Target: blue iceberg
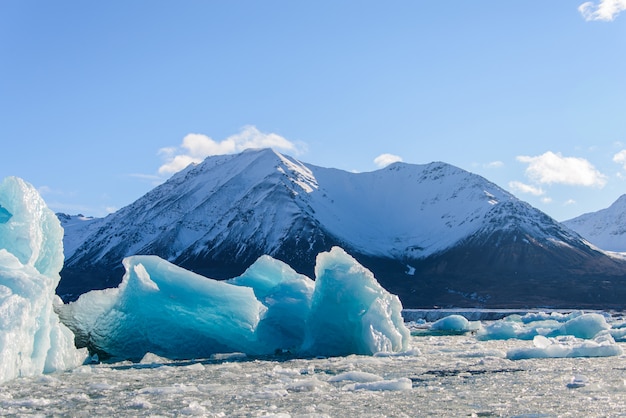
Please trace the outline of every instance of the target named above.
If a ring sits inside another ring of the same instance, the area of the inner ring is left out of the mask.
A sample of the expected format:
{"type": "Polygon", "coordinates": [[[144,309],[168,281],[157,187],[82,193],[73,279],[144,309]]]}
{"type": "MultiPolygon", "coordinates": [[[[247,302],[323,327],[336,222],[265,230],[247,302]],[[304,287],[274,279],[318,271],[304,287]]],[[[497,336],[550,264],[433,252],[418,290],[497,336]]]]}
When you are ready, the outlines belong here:
{"type": "Polygon", "coordinates": [[[256,355],[261,350],[256,340],[255,332],[261,316],[267,309],[255,298],[252,289],[205,278],[174,265],[156,256],[131,256],[122,261],[127,271],[119,288],[88,292],[75,302],[64,306],[60,311],[61,318],[74,331],[79,345],[87,344],[98,354],[117,358],[140,359],[148,352],[170,358],[185,358],[206,357],[217,352],[248,350],[256,355]]]}
{"type": "Polygon", "coordinates": [[[373,274],[339,247],[333,247],[329,253],[322,253],[317,256],[315,270],[316,278],[311,307],[308,317],[306,335],[302,350],[311,354],[321,355],[374,354],[378,352],[398,352],[407,350],[410,333],[401,316],[402,306],[398,297],[389,293],[378,283],[373,274]]]}
{"type": "Polygon", "coordinates": [[[373,275],[340,248],[336,247],[318,256],[315,281],[297,273],[286,264],[267,256],[262,256],[242,276],[226,281],[212,280],[185,270],[155,256],[135,256],[124,259],[126,273],[119,288],[93,291],[83,295],[76,301],[59,308],[62,319],[75,333],[80,344],[88,346],[98,353],[116,358],[139,360],[148,352],[171,359],[206,358],[216,353],[239,352],[255,356],[288,351],[296,355],[340,355],[352,353],[367,354],[407,350],[410,333],[402,321],[400,299],[385,291],[376,281],[373,275]]]}
{"type": "Polygon", "coordinates": [[[60,299],[54,293],[60,279],[59,273],[63,263],[63,231],[58,220],[33,187],[17,177],[7,177],[0,184],[0,383],[19,376],[28,376],[68,369],[81,365],[87,356],[87,350],[77,350],[74,345],[74,336],[68,328],[60,322],[54,310],[54,304],[61,304],[60,299]]]}

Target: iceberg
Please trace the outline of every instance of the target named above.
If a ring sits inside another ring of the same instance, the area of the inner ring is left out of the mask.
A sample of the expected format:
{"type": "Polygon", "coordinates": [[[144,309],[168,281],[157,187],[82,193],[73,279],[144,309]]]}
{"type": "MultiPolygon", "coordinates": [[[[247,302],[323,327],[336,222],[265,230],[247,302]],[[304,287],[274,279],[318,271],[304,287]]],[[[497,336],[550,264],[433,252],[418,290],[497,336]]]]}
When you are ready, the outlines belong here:
{"type": "Polygon", "coordinates": [[[59,273],[63,263],[63,231],[57,218],[47,206],[33,186],[16,177],[7,177],[0,184],[0,383],[21,376],[29,376],[74,368],[82,364],[87,357],[87,350],[76,350],[73,333],[60,322],[53,305],[62,303],[54,293],[60,279],[59,273]]]}
{"type": "Polygon", "coordinates": [[[339,247],[333,247],[330,252],[322,253],[317,256],[315,270],[316,278],[311,307],[307,324],[307,332],[302,351],[317,355],[373,354],[380,352],[398,352],[407,350],[410,333],[401,316],[402,306],[398,297],[389,293],[378,283],[373,274],[339,247]]]}
{"type": "Polygon", "coordinates": [[[209,279],[174,265],[156,256],[132,256],[124,259],[123,264],[127,272],[118,288],[92,291],[82,295],[76,301],[60,308],[60,317],[76,335],[78,344],[88,346],[102,358],[139,360],[148,352],[171,359],[205,358],[215,353],[237,351],[258,354],[263,351],[256,340],[255,332],[262,314],[267,310],[256,298],[251,288],[232,285],[225,282],[209,279]]]}
{"type": "Polygon", "coordinates": [[[103,358],[140,360],[149,352],[170,359],[208,358],[215,354],[232,352],[260,355],[289,352],[296,355],[372,354],[383,351],[394,352],[407,350],[410,334],[401,317],[402,307],[398,298],[382,289],[371,273],[340,248],[334,247],[330,252],[317,255],[316,282],[296,272],[284,263],[263,255],[241,276],[225,281],[213,280],[178,267],[156,256],[134,256],[124,259],[125,275],[119,288],[92,291],[80,296],[78,300],[58,308],[61,318],[75,333],[79,345],[89,347],[103,358]]]}

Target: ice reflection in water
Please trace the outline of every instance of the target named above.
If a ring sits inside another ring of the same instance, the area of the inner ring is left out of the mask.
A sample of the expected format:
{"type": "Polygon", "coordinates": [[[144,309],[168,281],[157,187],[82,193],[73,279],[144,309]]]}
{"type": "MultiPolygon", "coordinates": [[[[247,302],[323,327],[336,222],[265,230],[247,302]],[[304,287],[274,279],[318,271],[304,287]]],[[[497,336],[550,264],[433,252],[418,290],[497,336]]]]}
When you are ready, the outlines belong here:
{"type": "Polygon", "coordinates": [[[0,394],[0,415],[35,414],[85,416],[222,416],[328,416],[334,417],[415,416],[615,416],[626,412],[626,357],[554,359],[508,360],[504,357],[509,349],[529,346],[529,340],[479,341],[469,336],[412,337],[411,345],[414,351],[405,356],[353,356],[317,359],[242,359],[237,356],[231,359],[144,365],[124,364],[84,366],[70,373],[18,379],[4,384],[0,394]]]}

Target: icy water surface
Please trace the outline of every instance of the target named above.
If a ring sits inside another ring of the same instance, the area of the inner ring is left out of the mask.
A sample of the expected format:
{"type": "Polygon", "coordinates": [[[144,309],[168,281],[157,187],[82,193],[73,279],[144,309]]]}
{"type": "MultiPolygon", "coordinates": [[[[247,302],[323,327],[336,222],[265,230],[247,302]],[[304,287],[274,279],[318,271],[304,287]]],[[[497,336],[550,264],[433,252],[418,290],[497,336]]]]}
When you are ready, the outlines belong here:
{"type": "Polygon", "coordinates": [[[283,417],[476,416],[572,417],[591,416],[626,416],[626,357],[512,360],[505,359],[506,350],[516,347],[529,347],[533,341],[478,341],[469,335],[412,337],[411,351],[402,356],[384,357],[355,356],[313,359],[253,359],[229,358],[202,361],[144,365],[123,363],[83,366],[71,372],[32,378],[19,378],[0,386],[0,416],[184,416],[231,417],[279,416],[283,417]]]}

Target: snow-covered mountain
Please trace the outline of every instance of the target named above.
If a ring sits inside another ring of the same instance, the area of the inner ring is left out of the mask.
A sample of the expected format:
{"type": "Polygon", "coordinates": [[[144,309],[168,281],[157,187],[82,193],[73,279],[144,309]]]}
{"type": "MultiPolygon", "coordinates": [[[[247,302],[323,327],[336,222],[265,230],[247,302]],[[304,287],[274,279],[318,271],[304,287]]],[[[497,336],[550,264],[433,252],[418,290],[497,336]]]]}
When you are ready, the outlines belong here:
{"type": "Polygon", "coordinates": [[[588,213],[564,222],[563,223],[586,239],[591,243],[600,248],[607,251],[620,252],[626,252],[626,194],[620,197],[609,207],[596,212],[588,213]]]}
{"type": "Polygon", "coordinates": [[[92,232],[103,222],[103,218],[87,217],[81,214],[77,215],[71,215],[63,213],[55,213],[60,222],[64,230],[63,244],[64,250],[64,254],[66,258],[70,257],[92,232]]]}
{"type": "Polygon", "coordinates": [[[200,164],[190,166],[130,205],[77,231],[81,237],[67,237],[66,260],[58,293],[68,300],[87,290],[115,286],[122,280],[122,257],[137,254],[156,254],[176,264],[209,277],[230,278],[240,274],[262,254],[267,254],[286,262],[300,272],[313,277],[316,254],[338,244],[372,270],[383,286],[400,296],[406,307],[441,305],[472,306],[538,306],[563,304],[580,306],[602,302],[618,293],[614,288],[626,282],[626,264],[592,248],[575,233],[484,178],[441,162],[422,165],[396,163],[375,172],[355,173],[310,165],[268,149],[246,151],[240,154],[210,157],[200,164]],[[602,282],[604,287],[589,291],[596,282],[602,282]]]}

